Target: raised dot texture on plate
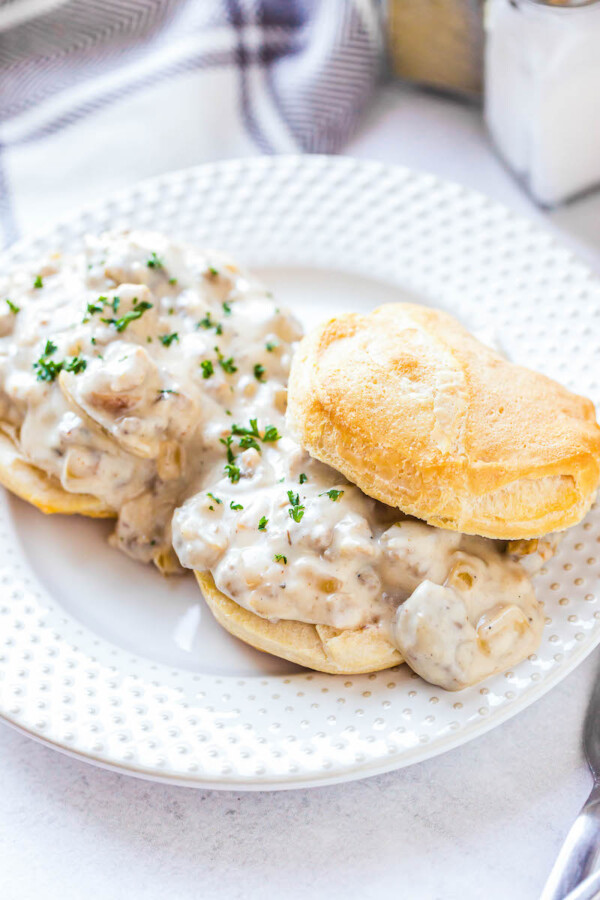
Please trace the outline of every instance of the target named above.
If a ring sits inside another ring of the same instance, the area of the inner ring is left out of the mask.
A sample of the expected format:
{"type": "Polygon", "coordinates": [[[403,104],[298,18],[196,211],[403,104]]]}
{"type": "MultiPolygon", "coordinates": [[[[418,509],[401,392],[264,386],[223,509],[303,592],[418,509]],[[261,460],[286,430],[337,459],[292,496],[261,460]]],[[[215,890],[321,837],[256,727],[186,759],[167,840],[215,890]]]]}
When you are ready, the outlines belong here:
{"type": "MultiPolygon", "coordinates": [[[[269,662],[227,643],[228,653],[239,653],[240,664],[214,673],[203,666],[202,652],[188,655],[185,666],[95,628],[93,618],[68,608],[56,580],[45,580],[26,553],[15,523],[15,503],[0,495],[0,716],[58,748],[124,771],[186,784],[238,789],[281,788],[345,780],[400,767],[447,750],[493,727],[535,700],[576,666],[600,640],[599,579],[600,508],[594,508],[583,525],[570,532],[535,584],[549,620],[539,651],[511,671],[455,696],[423,682],[404,667],[352,679],[300,672],[293,667],[268,668],[269,662]]],[[[102,231],[112,222],[129,228],[155,226],[177,238],[222,249],[277,281],[282,303],[306,273],[312,273],[315,311],[322,318],[343,308],[327,306],[335,277],[356,285],[350,308],[367,310],[380,301],[407,297],[447,309],[472,328],[492,330],[505,353],[598,400],[597,364],[589,326],[600,314],[600,285],[587,268],[543,231],[482,196],[432,176],[370,162],[310,156],[232,161],[169,174],[133,187],[69,217],[42,234],[14,245],[3,257],[6,268],[52,251],[80,249],[85,231],[102,231]]],[[[132,567],[135,579],[160,578],[132,567]]],[[[121,602],[123,615],[127,615],[128,584],[121,602]]],[[[306,290],[296,311],[303,317],[306,290]]]]}

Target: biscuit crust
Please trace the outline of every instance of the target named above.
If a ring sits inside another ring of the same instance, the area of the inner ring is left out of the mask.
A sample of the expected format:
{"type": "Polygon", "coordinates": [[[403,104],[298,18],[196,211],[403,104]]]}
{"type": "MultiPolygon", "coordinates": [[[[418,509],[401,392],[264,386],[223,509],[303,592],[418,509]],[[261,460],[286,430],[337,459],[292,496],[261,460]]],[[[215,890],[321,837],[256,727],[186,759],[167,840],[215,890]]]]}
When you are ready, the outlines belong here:
{"type": "Polygon", "coordinates": [[[548,377],[512,363],[478,341],[448,313],[415,304],[401,303],[382,306],[368,315],[348,314],[329,320],[303,339],[295,356],[290,377],[287,418],[290,429],[312,455],[336,469],[367,494],[435,526],[498,539],[531,538],[570,527],[581,520],[593,502],[600,477],[600,433],[592,401],[572,393],[548,377]]]}
{"type": "Polygon", "coordinates": [[[30,463],[21,455],[10,438],[0,430],[0,484],[44,513],[79,514],[95,518],[115,518],[115,512],[104,505],[100,499],[91,495],[73,493],[65,491],[58,481],[30,463]]]}
{"type": "Polygon", "coordinates": [[[229,633],[259,650],[288,660],[301,666],[331,674],[357,674],[374,672],[396,666],[403,662],[400,654],[376,627],[368,626],[358,629],[339,630],[329,626],[315,625],[289,620],[269,621],[243,608],[218,590],[210,573],[194,572],[205,599],[215,618],[229,633]]]}

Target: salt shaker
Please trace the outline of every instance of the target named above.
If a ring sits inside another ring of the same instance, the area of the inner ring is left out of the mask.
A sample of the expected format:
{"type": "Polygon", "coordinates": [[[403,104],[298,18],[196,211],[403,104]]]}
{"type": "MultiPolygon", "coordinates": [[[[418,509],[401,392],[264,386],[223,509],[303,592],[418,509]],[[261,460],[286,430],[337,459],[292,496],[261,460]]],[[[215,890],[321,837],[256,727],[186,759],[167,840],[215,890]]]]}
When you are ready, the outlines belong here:
{"type": "Polygon", "coordinates": [[[486,19],[485,88],[485,114],[488,128],[500,154],[538,203],[545,207],[552,207],[600,185],[600,2],[594,0],[488,0],[486,19]]]}

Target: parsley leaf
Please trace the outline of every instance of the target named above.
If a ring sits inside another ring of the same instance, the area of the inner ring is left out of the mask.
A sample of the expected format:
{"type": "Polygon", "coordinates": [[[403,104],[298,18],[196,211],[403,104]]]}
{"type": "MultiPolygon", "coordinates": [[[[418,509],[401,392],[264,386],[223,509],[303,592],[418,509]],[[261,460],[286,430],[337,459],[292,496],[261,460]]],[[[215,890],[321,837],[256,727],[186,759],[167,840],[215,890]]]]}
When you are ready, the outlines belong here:
{"type": "Polygon", "coordinates": [[[239,467],[236,466],[230,463],[229,463],[224,466],[226,473],[233,484],[239,482],[241,473],[239,467]]]}
{"type": "Polygon", "coordinates": [[[299,477],[299,483],[302,484],[306,483],[308,479],[305,473],[301,473],[299,477]]]}
{"type": "Polygon", "coordinates": [[[323,496],[327,495],[332,501],[336,501],[344,494],[344,490],[331,489],[318,495],[323,496]]]}
{"type": "Polygon", "coordinates": [[[266,531],[266,527],[268,523],[268,519],[263,515],[260,520],[258,526],[258,530],[265,531],[266,531]]]}
{"type": "Polygon", "coordinates": [[[285,555],[281,554],[275,554],[274,557],[274,561],[278,562],[282,562],[285,566],[287,563],[287,558],[285,555]]]}
{"type": "Polygon", "coordinates": [[[217,355],[218,360],[219,364],[224,371],[228,374],[232,374],[236,372],[237,368],[234,364],[233,356],[225,359],[223,355],[217,346],[215,346],[214,349],[217,355]]]}
{"type": "Polygon", "coordinates": [[[43,288],[43,281],[41,276],[37,275],[34,281],[33,286],[34,288],[39,289],[43,288]]]}
{"type": "Polygon", "coordinates": [[[268,352],[273,352],[277,347],[279,345],[275,342],[270,341],[266,343],[265,347],[268,352]]]}
{"type": "Polygon", "coordinates": [[[215,278],[219,276],[219,272],[215,267],[211,266],[209,266],[206,271],[207,275],[213,278],[215,278]]]}
{"type": "Polygon", "coordinates": [[[165,347],[170,347],[174,340],[179,341],[179,337],[177,332],[173,332],[173,333],[165,335],[159,336],[159,339],[165,347]]]}
{"type": "Polygon", "coordinates": [[[211,492],[207,492],[207,496],[209,497],[218,504],[222,504],[222,500],[218,498],[213,494],[211,492]]]}
{"type": "Polygon", "coordinates": [[[305,511],[305,507],[300,504],[299,493],[294,494],[292,490],[287,491],[288,499],[291,507],[288,511],[290,517],[298,524],[301,520],[305,511]]]}
{"type": "Polygon", "coordinates": [[[20,307],[19,307],[8,298],[6,298],[5,301],[9,308],[10,312],[16,315],[20,310],[20,307]]]}
{"type": "Polygon", "coordinates": [[[255,378],[259,381],[263,381],[264,379],[265,368],[262,364],[258,363],[259,364],[255,364],[253,370],[255,378]]]}
{"type": "Polygon", "coordinates": [[[274,442],[278,441],[281,437],[276,427],[272,425],[268,425],[266,428],[262,438],[263,442],[274,442]]]}
{"type": "Polygon", "coordinates": [[[65,371],[75,373],[73,374],[78,374],[82,372],[86,369],[87,365],[87,361],[79,356],[75,356],[68,362],[63,362],[63,367],[65,371]]]}
{"type": "Polygon", "coordinates": [[[261,452],[261,447],[253,437],[249,435],[245,435],[240,438],[239,445],[242,450],[253,448],[260,452],[261,452]]]}
{"type": "Polygon", "coordinates": [[[50,356],[56,351],[57,347],[51,340],[47,340],[43,353],[43,356],[50,356]]]}
{"type": "Polygon", "coordinates": [[[212,361],[208,360],[203,360],[200,364],[203,374],[203,378],[207,379],[214,374],[214,369],[212,361]]]}
{"type": "Polygon", "coordinates": [[[118,319],[110,318],[103,318],[100,320],[104,323],[114,325],[118,333],[123,332],[128,325],[133,321],[140,318],[146,310],[151,309],[153,305],[146,301],[138,303],[134,299],[134,305],[132,310],[126,313],[118,319]]]}
{"type": "Polygon", "coordinates": [[[152,251],[150,257],[147,261],[147,267],[152,268],[163,268],[163,261],[157,256],[156,252],[152,251]]]}
{"type": "Polygon", "coordinates": [[[227,448],[227,459],[229,463],[233,463],[235,461],[235,457],[231,448],[231,445],[233,441],[233,437],[230,435],[225,438],[220,438],[220,442],[227,448]]]}
{"type": "Polygon", "coordinates": [[[237,511],[239,510],[243,510],[243,505],[238,503],[234,503],[233,501],[230,501],[230,509],[237,511]]]}
{"type": "Polygon", "coordinates": [[[231,303],[226,301],[222,303],[223,310],[225,315],[230,315],[232,311],[231,304],[231,303]]]}

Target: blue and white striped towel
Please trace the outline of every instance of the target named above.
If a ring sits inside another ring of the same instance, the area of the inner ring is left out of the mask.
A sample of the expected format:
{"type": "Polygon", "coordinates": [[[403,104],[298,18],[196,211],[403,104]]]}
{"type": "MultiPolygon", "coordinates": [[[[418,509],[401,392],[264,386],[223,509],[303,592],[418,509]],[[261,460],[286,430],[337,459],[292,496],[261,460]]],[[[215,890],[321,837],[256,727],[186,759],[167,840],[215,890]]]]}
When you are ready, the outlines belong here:
{"type": "Polygon", "coordinates": [[[0,241],[9,242],[67,210],[146,176],[208,160],[261,153],[292,152],[337,152],[344,146],[373,90],[379,67],[380,35],[377,0],[0,0],[0,241]]]}

